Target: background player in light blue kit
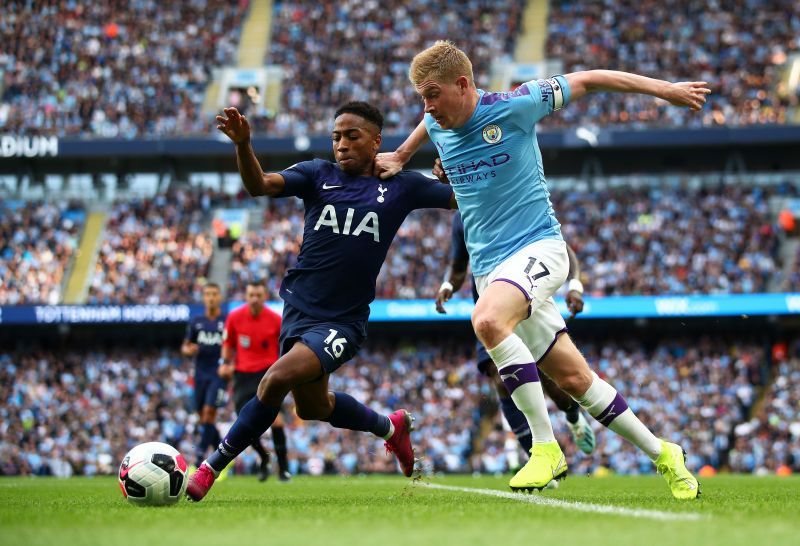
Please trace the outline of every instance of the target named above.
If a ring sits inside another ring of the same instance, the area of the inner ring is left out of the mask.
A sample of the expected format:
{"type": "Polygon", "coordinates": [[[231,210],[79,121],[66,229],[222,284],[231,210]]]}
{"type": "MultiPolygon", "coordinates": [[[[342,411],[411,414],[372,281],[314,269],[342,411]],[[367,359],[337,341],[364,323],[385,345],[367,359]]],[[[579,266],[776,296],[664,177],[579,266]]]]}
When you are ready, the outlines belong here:
{"type": "Polygon", "coordinates": [[[551,296],[566,279],[568,266],[566,247],[550,201],[534,126],[541,118],[594,91],[636,92],[656,96],[678,106],[701,109],[709,92],[705,82],[672,83],[623,72],[600,70],[585,71],[525,83],[513,92],[491,93],[476,89],[470,59],[450,42],[440,41],[415,57],[408,72],[412,83],[424,101],[425,119],[394,154],[380,159],[388,175],[405,163],[428,137],[438,149],[442,164],[455,192],[464,223],[466,242],[480,297],[472,316],[473,328],[491,356],[517,407],[525,414],[533,436],[530,461],[509,481],[513,490],[539,489],[567,474],[567,464],[552,431],[536,364],[596,419],[643,450],[663,474],[676,498],[691,499],[699,494],[698,482],[686,468],[681,446],[657,438],[634,414],[622,396],[609,384],[596,375],[566,333],[566,326],[551,296]]]}

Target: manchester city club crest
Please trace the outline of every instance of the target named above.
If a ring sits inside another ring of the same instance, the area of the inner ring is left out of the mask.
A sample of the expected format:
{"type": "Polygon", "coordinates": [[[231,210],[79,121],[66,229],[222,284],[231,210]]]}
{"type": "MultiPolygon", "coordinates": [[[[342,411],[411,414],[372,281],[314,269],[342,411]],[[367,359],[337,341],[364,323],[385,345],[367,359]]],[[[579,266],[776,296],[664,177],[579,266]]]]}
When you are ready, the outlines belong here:
{"type": "Polygon", "coordinates": [[[498,125],[492,124],[484,127],[482,135],[486,143],[492,144],[496,144],[501,140],[502,136],[502,130],[498,125]]]}

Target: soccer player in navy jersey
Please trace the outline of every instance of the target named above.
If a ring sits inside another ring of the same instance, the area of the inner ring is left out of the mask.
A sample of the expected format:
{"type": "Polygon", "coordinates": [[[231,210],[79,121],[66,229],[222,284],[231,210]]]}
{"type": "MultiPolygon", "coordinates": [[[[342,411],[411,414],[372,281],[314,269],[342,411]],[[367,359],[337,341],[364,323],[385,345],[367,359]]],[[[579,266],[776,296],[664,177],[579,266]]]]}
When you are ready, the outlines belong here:
{"type": "Polygon", "coordinates": [[[279,292],[285,304],[280,339],[281,356],[262,378],[256,396],[243,407],[234,425],[215,451],[191,477],[186,491],[189,498],[197,502],[207,494],[217,476],[248,444],[272,425],[288,392],[292,392],[300,419],[328,421],[334,427],[370,432],[385,439],[387,449],[395,454],[404,474],[411,477],[415,459],[410,439],[411,415],[403,408],[387,416],[379,414],[345,393],[328,391],[329,375],[354,356],[365,339],[370,302],[374,299],[376,279],[393,238],[408,213],[419,208],[456,208],[452,188],[415,172],[403,171],[386,180],[372,176],[375,158],[381,143],[382,115],[374,106],[363,102],[349,102],[336,111],[332,136],[335,163],[318,159],[300,163],[278,173],[264,173],[251,147],[248,121],[234,108],[226,108],[216,126],[235,143],[238,166],[245,188],[251,196],[300,197],[305,203],[304,236],[296,266],[288,272],[279,292]]]}
{"type": "Polygon", "coordinates": [[[207,455],[208,448],[213,448],[219,443],[220,437],[216,424],[216,410],[226,404],[227,381],[218,375],[217,370],[220,357],[223,332],[226,318],[221,311],[221,289],[216,283],[207,283],[203,288],[202,293],[204,308],[204,314],[192,318],[187,327],[186,335],[181,347],[182,356],[195,357],[194,391],[195,405],[199,415],[199,437],[197,445],[196,463],[198,467],[207,455]]]}
{"type": "MultiPolygon", "coordinates": [[[[530,428],[524,414],[517,408],[508,390],[499,375],[496,366],[481,342],[476,341],[476,362],[478,371],[492,380],[499,399],[502,413],[524,451],[528,454],[533,446],[530,428]]],[[[436,300],[436,308],[439,313],[446,313],[444,305],[461,287],[466,279],[469,256],[464,237],[464,226],[459,212],[454,215],[451,230],[451,262],[447,277],[438,290],[436,300]]],[[[580,405],[543,373],[540,378],[543,389],[564,414],[574,441],[581,451],[586,454],[591,454],[595,447],[595,434],[580,410],[580,405]]],[[[572,248],[568,244],[569,270],[568,277],[569,287],[566,297],[567,305],[572,318],[583,310],[583,286],[580,280],[580,265],[572,248]]],[[[434,174],[444,183],[447,179],[440,162],[437,158],[434,174]]],[[[478,293],[473,276],[472,281],[473,301],[478,302],[478,293]]]]}
{"type": "Polygon", "coordinates": [[[538,371],[539,367],[603,425],[625,438],[647,455],[666,480],[675,499],[695,499],[700,491],[698,482],[685,465],[685,455],[680,445],[657,437],[638,418],[618,391],[589,368],[588,363],[572,342],[552,297],[566,278],[568,263],[566,247],[549,196],[534,126],[540,119],[593,92],[604,91],[649,94],[676,106],[701,110],[710,91],[706,82],[670,82],[614,70],[588,70],[524,83],[512,92],[489,93],[476,88],[471,63],[466,54],[448,41],[439,41],[413,58],[408,77],[425,105],[423,121],[382,167],[376,163],[376,172],[391,176],[387,163],[405,164],[425,140],[433,140],[457,198],[464,224],[470,260],[480,296],[472,316],[473,327],[490,354],[517,407],[526,415],[534,440],[529,461],[508,483],[513,490],[537,490],[567,474],[567,463],[554,436],[544,400],[538,371]]]}

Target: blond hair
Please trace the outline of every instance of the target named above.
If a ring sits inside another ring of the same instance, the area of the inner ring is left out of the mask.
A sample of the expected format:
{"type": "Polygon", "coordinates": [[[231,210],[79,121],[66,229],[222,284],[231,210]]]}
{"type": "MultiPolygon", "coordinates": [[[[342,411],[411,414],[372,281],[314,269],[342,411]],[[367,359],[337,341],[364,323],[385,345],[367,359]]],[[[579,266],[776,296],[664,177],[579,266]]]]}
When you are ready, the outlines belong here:
{"type": "Polygon", "coordinates": [[[415,87],[425,81],[430,80],[442,83],[454,83],[460,76],[466,76],[470,84],[474,86],[474,82],[472,64],[466,54],[449,41],[445,40],[438,40],[430,47],[419,53],[413,58],[409,70],[409,78],[415,87]]]}

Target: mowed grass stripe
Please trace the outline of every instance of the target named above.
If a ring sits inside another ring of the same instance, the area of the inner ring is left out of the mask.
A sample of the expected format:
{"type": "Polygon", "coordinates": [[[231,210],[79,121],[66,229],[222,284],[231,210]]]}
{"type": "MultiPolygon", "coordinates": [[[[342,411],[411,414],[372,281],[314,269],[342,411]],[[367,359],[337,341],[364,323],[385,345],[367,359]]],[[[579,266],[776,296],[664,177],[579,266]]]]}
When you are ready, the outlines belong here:
{"type": "Polygon", "coordinates": [[[428,488],[497,497],[515,501],[581,512],[605,514],[662,521],[697,521],[707,519],[711,516],[689,512],[670,512],[638,508],[629,508],[617,506],[596,504],[574,501],[567,501],[545,497],[538,493],[529,494],[508,492],[491,489],[485,489],[426,483],[421,485],[428,488]]]}

